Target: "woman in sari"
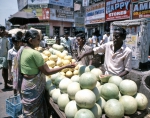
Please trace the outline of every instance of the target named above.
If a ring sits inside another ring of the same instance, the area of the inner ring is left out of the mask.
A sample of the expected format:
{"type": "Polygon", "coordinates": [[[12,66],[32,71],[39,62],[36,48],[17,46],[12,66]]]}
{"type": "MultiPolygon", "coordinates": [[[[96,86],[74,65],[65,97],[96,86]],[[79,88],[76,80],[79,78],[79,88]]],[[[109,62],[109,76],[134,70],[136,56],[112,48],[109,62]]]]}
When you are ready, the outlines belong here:
{"type": "Polygon", "coordinates": [[[23,114],[25,118],[46,118],[48,117],[47,113],[46,104],[44,96],[45,86],[45,75],[50,75],[58,72],[65,68],[74,68],[75,66],[74,64],[70,64],[62,67],[53,69],[49,69],[48,65],[45,63],[39,51],[34,50],[34,48],[39,46],[40,41],[40,37],[38,31],[34,30],[30,30],[28,31],[27,31],[23,40],[27,45],[23,47],[23,45],[20,49],[17,54],[15,59],[14,72],[14,89],[18,89],[20,91],[23,107],[23,114]]]}

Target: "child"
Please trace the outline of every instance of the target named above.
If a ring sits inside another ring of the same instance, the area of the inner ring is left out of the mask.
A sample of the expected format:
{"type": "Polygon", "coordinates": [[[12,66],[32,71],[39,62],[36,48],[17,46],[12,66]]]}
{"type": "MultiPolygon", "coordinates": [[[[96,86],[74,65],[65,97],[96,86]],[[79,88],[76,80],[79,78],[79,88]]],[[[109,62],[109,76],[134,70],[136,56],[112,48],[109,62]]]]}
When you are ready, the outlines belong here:
{"type": "MultiPolygon", "coordinates": [[[[8,59],[8,68],[9,78],[11,82],[13,79],[12,73],[13,71],[14,58],[16,55],[18,51],[19,50],[22,43],[21,39],[22,37],[16,34],[16,36],[15,34],[12,38],[13,48],[11,48],[8,52],[7,61],[8,59]]],[[[16,92],[14,89],[14,94],[16,94],[16,92]]]]}

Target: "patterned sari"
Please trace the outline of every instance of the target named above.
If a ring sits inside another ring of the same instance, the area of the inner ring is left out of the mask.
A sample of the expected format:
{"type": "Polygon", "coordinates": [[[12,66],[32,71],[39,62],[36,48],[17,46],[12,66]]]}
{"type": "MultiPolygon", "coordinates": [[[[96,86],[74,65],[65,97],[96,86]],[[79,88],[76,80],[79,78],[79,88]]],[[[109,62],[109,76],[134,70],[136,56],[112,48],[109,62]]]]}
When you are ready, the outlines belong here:
{"type": "Polygon", "coordinates": [[[19,90],[21,96],[23,108],[23,114],[25,118],[48,118],[47,106],[46,101],[44,97],[45,89],[45,76],[40,71],[35,77],[31,79],[27,79],[22,76],[20,69],[20,60],[21,54],[24,48],[25,47],[21,47],[17,54],[15,58],[15,62],[13,75],[14,77],[13,88],[19,90]]]}

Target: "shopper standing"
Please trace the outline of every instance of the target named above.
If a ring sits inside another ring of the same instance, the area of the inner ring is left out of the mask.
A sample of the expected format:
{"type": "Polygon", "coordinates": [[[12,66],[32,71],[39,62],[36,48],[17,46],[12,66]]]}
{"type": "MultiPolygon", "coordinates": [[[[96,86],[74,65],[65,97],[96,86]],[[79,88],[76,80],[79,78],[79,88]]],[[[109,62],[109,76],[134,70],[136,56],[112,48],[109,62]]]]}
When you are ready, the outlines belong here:
{"type": "MultiPolygon", "coordinates": [[[[14,61],[14,57],[15,57],[17,53],[20,48],[20,47],[22,44],[22,40],[21,39],[23,38],[18,35],[14,35],[12,38],[13,48],[8,51],[8,57],[7,55],[8,65],[8,71],[9,75],[8,73],[9,77],[9,79],[13,84],[13,73],[14,61]]],[[[14,90],[14,94],[16,94],[17,93],[15,89],[14,90]]]]}
{"type": "Polygon", "coordinates": [[[64,38],[61,39],[61,45],[63,45],[65,50],[67,50],[72,56],[72,52],[71,41],[68,36],[69,36],[69,32],[66,31],[64,35],[65,35],[64,38]]]}
{"type": "Polygon", "coordinates": [[[97,37],[95,33],[93,33],[92,36],[93,47],[96,47],[97,45],[97,44],[98,40],[97,42],[97,37]]]}
{"type": "Polygon", "coordinates": [[[103,36],[103,38],[100,43],[101,44],[99,45],[104,44],[110,41],[110,32],[106,32],[103,36]]]}
{"type": "Polygon", "coordinates": [[[14,70],[13,74],[14,88],[20,91],[22,101],[23,109],[23,114],[25,118],[48,118],[48,116],[47,105],[44,97],[45,91],[45,85],[46,81],[45,79],[45,75],[49,75],[54,74],[60,71],[65,68],[74,68],[75,66],[75,64],[70,64],[59,68],[51,69],[48,66],[44,61],[39,51],[34,50],[34,48],[39,46],[40,42],[40,36],[37,30],[30,30],[28,31],[27,31],[23,40],[27,45],[20,48],[14,60],[14,70]]]}
{"type": "Polygon", "coordinates": [[[8,39],[5,37],[5,27],[4,26],[0,26],[0,67],[2,70],[2,76],[4,80],[4,89],[8,89],[12,88],[7,85],[8,81],[8,67],[7,56],[9,45],[8,39]]]}

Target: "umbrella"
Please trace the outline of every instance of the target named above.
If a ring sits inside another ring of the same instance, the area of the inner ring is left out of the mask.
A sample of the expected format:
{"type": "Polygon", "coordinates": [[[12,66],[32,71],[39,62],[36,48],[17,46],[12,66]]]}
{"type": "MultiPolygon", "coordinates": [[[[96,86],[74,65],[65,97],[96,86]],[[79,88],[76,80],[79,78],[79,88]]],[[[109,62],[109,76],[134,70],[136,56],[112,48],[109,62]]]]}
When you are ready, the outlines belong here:
{"type": "Polygon", "coordinates": [[[15,24],[24,25],[30,23],[38,23],[39,21],[38,17],[35,16],[34,13],[27,12],[21,11],[19,12],[18,12],[14,14],[10,17],[8,21],[12,23],[14,25],[15,24]]]}

